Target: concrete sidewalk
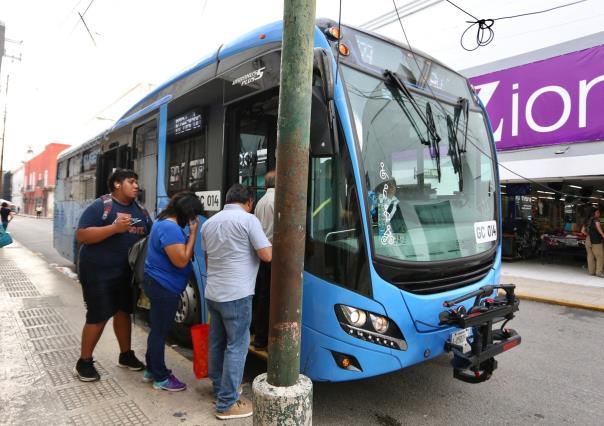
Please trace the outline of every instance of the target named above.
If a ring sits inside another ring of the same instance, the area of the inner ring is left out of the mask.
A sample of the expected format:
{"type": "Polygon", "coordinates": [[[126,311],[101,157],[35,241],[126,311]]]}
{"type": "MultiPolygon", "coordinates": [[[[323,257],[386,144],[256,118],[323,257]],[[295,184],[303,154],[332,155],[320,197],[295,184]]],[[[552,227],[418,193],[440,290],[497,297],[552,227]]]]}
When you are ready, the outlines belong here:
{"type": "MultiPolygon", "coordinates": [[[[101,381],[83,384],[73,376],[72,370],[79,355],[80,335],[85,313],[79,284],[51,267],[42,259],[17,242],[0,250],[0,424],[62,425],[66,424],[87,425],[125,424],[130,425],[216,425],[225,423],[215,419],[209,379],[195,380],[191,362],[170,348],[166,348],[166,363],[180,379],[189,385],[185,392],[173,393],[155,390],[149,384],[141,383],[142,372],[133,372],[117,367],[118,348],[111,325],[107,325],[105,332],[95,351],[96,366],[101,374],[101,381]]],[[[140,358],[144,358],[147,333],[136,325],[133,331],[133,348],[140,358]]],[[[237,424],[252,424],[252,418],[240,420],[237,424]]],[[[243,393],[250,394],[248,384],[243,393]]]]}
{"type": "Polygon", "coordinates": [[[522,299],[604,312],[604,279],[588,275],[586,270],[579,265],[544,264],[537,261],[523,261],[519,262],[504,262],[502,268],[501,283],[513,283],[517,285],[516,293],[522,299]]]}

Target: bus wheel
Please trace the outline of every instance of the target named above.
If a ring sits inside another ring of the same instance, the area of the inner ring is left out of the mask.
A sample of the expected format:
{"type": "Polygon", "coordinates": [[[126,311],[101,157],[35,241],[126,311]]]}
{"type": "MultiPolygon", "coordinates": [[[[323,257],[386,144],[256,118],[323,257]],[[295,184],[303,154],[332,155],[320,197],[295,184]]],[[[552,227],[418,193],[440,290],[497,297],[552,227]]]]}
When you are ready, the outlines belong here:
{"type": "Polygon", "coordinates": [[[191,346],[190,326],[199,323],[200,313],[200,299],[199,288],[193,275],[188,279],[186,289],[181,293],[179,303],[171,333],[174,340],[180,345],[191,346]]]}

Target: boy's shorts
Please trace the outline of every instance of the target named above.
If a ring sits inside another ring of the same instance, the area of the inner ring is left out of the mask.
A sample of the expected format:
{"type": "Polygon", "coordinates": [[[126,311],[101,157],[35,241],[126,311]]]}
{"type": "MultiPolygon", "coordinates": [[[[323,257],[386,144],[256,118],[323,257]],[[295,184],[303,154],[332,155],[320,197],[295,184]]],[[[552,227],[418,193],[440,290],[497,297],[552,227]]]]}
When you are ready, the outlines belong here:
{"type": "Polygon", "coordinates": [[[86,318],[86,324],[93,324],[100,323],[106,321],[120,311],[130,314],[133,312],[132,288],[131,286],[132,272],[128,266],[119,268],[101,265],[96,264],[84,259],[80,259],[79,270],[79,277],[83,292],[84,301],[87,309],[86,318]]]}

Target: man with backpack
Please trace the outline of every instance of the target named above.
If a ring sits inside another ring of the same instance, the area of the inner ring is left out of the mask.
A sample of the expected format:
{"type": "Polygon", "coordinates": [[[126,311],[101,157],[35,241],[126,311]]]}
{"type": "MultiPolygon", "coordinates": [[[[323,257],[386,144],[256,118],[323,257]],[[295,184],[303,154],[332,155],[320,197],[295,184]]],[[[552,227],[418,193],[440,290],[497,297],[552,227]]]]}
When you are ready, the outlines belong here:
{"type": "Polygon", "coordinates": [[[113,326],[120,350],[118,366],[135,371],[143,370],[145,366],[135,355],[131,348],[131,320],[130,315],[133,311],[133,305],[131,285],[132,272],[128,263],[128,252],[131,246],[149,234],[151,226],[151,220],[145,208],[136,201],[138,190],[137,174],[130,170],[116,169],[108,179],[110,193],[99,198],[86,208],[79,220],[76,238],[81,247],[79,255],[78,272],[87,311],[85,324],[82,332],[81,353],[74,369],[74,374],[82,381],[98,381],[100,377],[93,363],[93,352],[108,320],[113,317],[113,326]]]}

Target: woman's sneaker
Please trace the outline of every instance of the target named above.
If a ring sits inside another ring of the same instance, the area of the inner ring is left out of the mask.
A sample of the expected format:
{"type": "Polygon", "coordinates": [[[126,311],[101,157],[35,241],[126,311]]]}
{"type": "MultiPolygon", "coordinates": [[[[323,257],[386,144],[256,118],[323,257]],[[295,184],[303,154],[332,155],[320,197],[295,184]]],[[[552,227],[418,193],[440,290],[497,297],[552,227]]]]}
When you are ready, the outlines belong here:
{"type": "Polygon", "coordinates": [[[149,383],[155,381],[151,372],[147,370],[145,370],[143,374],[143,376],[142,381],[145,383],[149,383]]]}
{"type": "Polygon", "coordinates": [[[153,386],[154,389],[170,391],[172,392],[183,391],[186,389],[186,384],[179,381],[174,375],[170,375],[166,380],[160,382],[154,381],[153,386]]]}
{"type": "Polygon", "coordinates": [[[253,413],[252,402],[242,397],[238,401],[226,410],[224,412],[220,412],[216,411],[215,414],[216,418],[223,420],[242,418],[252,416],[253,413]]]}
{"type": "Polygon", "coordinates": [[[86,360],[80,358],[77,362],[73,370],[73,374],[81,381],[86,382],[91,382],[100,380],[100,375],[94,366],[94,362],[92,358],[86,360]]]}
{"type": "Polygon", "coordinates": [[[127,368],[133,371],[139,371],[144,369],[145,365],[141,361],[137,359],[133,350],[128,351],[123,353],[120,353],[118,362],[118,366],[123,368],[127,368]]]}

